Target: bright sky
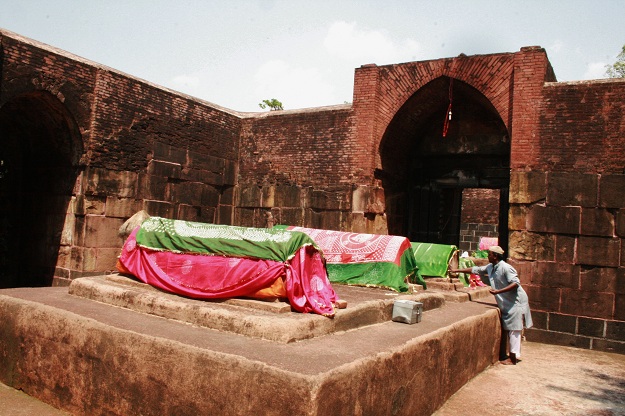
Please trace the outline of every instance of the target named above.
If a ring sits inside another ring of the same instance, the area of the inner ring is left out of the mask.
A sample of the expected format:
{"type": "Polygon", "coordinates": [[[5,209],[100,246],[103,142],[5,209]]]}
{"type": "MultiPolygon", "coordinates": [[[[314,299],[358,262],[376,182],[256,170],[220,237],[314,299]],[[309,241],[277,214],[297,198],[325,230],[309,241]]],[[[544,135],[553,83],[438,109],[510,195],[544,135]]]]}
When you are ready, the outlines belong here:
{"type": "Polygon", "coordinates": [[[380,65],[467,55],[515,52],[524,46],[541,46],[545,48],[559,81],[605,78],[605,65],[614,63],[625,42],[625,0],[243,0],[0,0],[0,27],[149,81],[237,111],[262,111],[258,105],[263,99],[277,98],[287,110],[352,102],[354,69],[371,62],[380,65]]]}

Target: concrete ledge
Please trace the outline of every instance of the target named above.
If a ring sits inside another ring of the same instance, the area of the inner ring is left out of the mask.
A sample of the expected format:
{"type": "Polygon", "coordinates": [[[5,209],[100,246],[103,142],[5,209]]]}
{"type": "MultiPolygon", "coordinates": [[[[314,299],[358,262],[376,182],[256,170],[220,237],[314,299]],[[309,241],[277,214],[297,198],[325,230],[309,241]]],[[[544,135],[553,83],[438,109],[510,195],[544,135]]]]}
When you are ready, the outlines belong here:
{"type": "Polygon", "coordinates": [[[70,295],[62,288],[0,289],[0,376],[4,383],[72,414],[93,415],[118,415],[139,414],[184,415],[214,414],[227,415],[257,414],[296,415],[344,414],[399,415],[430,414],[470,379],[497,360],[499,345],[499,317],[494,305],[475,302],[449,303],[425,312],[421,324],[409,325],[389,321],[292,343],[274,342],[205,328],[109,305],[70,295]]]}
{"type": "Polygon", "coordinates": [[[292,314],[290,304],[283,302],[267,302],[249,299],[234,299],[207,301],[195,300],[163,292],[151,286],[124,276],[116,275],[87,277],[74,280],[69,287],[69,294],[143,313],[164,317],[212,329],[280,342],[292,342],[388,321],[391,319],[394,299],[409,299],[422,302],[425,310],[441,307],[446,301],[445,294],[424,292],[407,295],[385,290],[375,290],[342,285],[334,285],[339,297],[348,301],[348,308],[337,310],[336,316],[332,319],[312,314],[292,314]]]}

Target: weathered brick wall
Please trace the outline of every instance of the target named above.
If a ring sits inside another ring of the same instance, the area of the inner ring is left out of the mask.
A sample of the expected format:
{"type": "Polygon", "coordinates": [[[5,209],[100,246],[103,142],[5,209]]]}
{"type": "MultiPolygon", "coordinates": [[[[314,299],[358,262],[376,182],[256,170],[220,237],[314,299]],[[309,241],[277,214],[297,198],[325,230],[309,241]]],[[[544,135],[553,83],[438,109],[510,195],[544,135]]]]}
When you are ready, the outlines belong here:
{"type": "Polygon", "coordinates": [[[459,249],[470,252],[478,250],[481,237],[498,237],[499,207],[499,190],[491,189],[468,188],[463,190],[462,195],[462,205],[459,249]]]}
{"type": "Polygon", "coordinates": [[[353,171],[353,149],[348,140],[352,129],[351,106],[343,105],[312,110],[267,112],[243,120],[240,159],[240,180],[237,193],[236,223],[241,225],[263,227],[273,224],[304,225],[319,228],[338,229],[351,229],[351,219],[353,171]]]}
{"type": "Polygon", "coordinates": [[[231,224],[234,214],[234,188],[237,179],[241,120],[238,114],[155,85],[8,32],[2,32],[2,73],[0,105],[18,96],[36,91],[49,91],[68,109],[78,127],[82,160],[75,165],[78,173],[61,238],[56,277],[67,279],[114,269],[123,240],[116,234],[120,224],[142,208],[152,215],[191,220],[231,224]]]}
{"type": "Polygon", "coordinates": [[[75,57],[62,54],[55,54],[55,49],[49,47],[44,48],[35,42],[11,33],[0,31],[0,106],[4,105],[12,98],[37,91],[47,91],[55,97],[69,110],[84,140],[88,140],[90,133],[89,126],[92,114],[92,109],[94,97],[96,67],[75,57]]]}
{"type": "Polygon", "coordinates": [[[365,65],[355,70],[353,105],[296,111],[242,115],[181,95],[10,33],[0,32],[2,67],[0,82],[0,106],[18,95],[35,91],[48,91],[70,112],[81,143],[73,143],[83,154],[74,162],[79,171],[62,235],[58,269],[69,278],[112,268],[121,242],[115,232],[123,220],[142,208],[154,215],[241,225],[264,226],[280,223],[363,232],[387,232],[384,188],[373,172],[381,168],[380,142],[399,109],[423,86],[441,77],[451,77],[472,86],[492,104],[508,129],[510,139],[509,260],[519,271],[534,311],[536,328],[527,334],[534,339],[598,349],[625,351],[625,177],[622,155],[625,151],[624,80],[558,83],[543,48],[529,47],[514,53],[459,57],[385,66],[365,65]]]}
{"type": "Polygon", "coordinates": [[[351,136],[352,122],[350,105],[342,105],[311,110],[289,111],[271,111],[244,119],[241,136],[241,168],[240,175],[243,181],[256,184],[275,183],[285,184],[296,183],[305,186],[326,187],[336,185],[349,184],[351,180],[352,149],[347,139],[351,136]]]}
{"type": "Polygon", "coordinates": [[[527,147],[533,148],[533,157],[524,158],[523,170],[518,169],[512,174],[510,200],[510,261],[519,269],[534,312],[536,329],[528,334],[531,338],[581,347],[625,352],[625,211],[625,163],[622,156],[625,149],[625,80],[603,80],[594,82],[548,83],[543,86],[544,98],[540,106],[540,117],[532,132],[535,137],[527,147]]]}
{"type": "MultiPolygon", "coordinates": [[[[86,146],[89,159],[87,168],[82,175],[82,196],[85,200],[84,204],[92,207],[90,212],[76,212],[85,215],[85,230],[93,229],[118,228],[120,223],[142,208],[151,215],[205,222],[231,224],[234,210],[234,186],[236,182],[240,118],[185,96],[180,95],[112,71],[99,70],[95,92],[95,116],[92,122],[92,139],[86,146]]],[[[110,244],[114,252],[120,242],[112,240],[110,244]]]]}
{"type": "MultiPolygon", "coordinates": [[[[510,80],[514,72],[515,54],[503,54],[464,56],[434,60],[382,66],[364,65],[356,69],[355,73],[353,106],[354,110],[354,147],[361,153],[355,159],[356,167],[365,172],[372,172],[373,168],[382,168],[379,153],[380,143],[387,126],[404,103],[423,86],[436,79],[444,76],[460,80],[469,84],[489,99],[509,129],[511,121],[511,111],[510,104],[512,91],[510,80]]],[[[369,179],[371,174],[362,177],[369,179]]]]}

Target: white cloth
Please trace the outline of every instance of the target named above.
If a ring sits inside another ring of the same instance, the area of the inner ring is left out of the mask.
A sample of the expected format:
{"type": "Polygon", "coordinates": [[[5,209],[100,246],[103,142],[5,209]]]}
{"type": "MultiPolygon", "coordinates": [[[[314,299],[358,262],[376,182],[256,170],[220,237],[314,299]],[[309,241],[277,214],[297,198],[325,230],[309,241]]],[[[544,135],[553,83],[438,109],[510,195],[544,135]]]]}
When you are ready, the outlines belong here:
{"type": "Polygon", "coordinates": [[[509,352],[515,354],[516,359],[520,358],[521,348],[521,338],[522,330],[509,330],[509,352]]]}

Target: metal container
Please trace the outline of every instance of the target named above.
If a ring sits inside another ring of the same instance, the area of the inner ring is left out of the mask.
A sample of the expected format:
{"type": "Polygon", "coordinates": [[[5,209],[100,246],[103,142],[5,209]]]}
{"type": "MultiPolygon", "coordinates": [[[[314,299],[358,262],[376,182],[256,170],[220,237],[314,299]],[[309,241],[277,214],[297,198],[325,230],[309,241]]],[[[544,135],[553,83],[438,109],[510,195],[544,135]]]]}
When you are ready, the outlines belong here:
{"type": "Polygon", "coordinates": [[[405,323],[410,324],[421,322],[423,310],[423,303],[409,300],[402,300],[395,300],[393,306],[392,321],[405,323]]]}

